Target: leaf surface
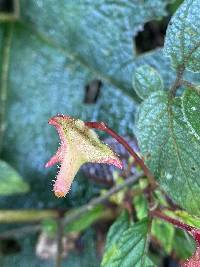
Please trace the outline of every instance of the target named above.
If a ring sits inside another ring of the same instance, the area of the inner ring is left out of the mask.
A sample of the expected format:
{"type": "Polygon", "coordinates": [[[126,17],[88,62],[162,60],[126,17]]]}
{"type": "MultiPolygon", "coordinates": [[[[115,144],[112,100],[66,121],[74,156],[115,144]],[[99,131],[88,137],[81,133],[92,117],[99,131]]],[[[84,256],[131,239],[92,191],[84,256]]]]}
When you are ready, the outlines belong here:
{"type": "Polygon", "coordinates": [[[157,91],[165,89],[162,87],[164,87],[162,79],[157,71],[153,68],[148,65],[144,65],[136,69],[134,76],[133,82],[133,86],[136,92],[141,99],[144,99],[148,97],[151,93],[157,91]]]}
{"type": "Polygon", "coordinates": [[[169,103],[169,99],[167,93],[161,92],[153,93],[141,106],[138,114],[137,127],[137,135],[140,147],[146,162],[158,180],[161,186],[177,204],[181,206],[193,214],[200,214],[200,201],[199,197],[200,191],[200,184],[199,180],[200,164],[199,141],[190,130],[184,118],[181,107],[181,98],[177,97],[174,101],[169,103]]]}
{"type": "Polygon", "coordinates": [[[167,30],[165,42],[165,51],[166,55],[170,56],[174,67],[178,68],[182,66],[192,71],[196,72],[200,72],[200,15],[199,11],[200,7],[200,0],[185,0],[179,8],[172,19],[167,30]]]}
{"type": "Polygon", "coordinates": [[[140,267],[149,267],[155,265],[151,261],[147,256],[147,250],[146,252],[148,240],[148,223],[147,218],[139,222],[129,226],[127,224],[127,220],[125,220],[125,215],[121,215],[117,221],[112,225],[109,231],[106,244],[106,248],[101,265],[103,267],[131,267],[135,266],[140,267]]]}
{"type": "Polygon", "coordinates": [[[23,180],[21,176],[17,173],[17,171],[4,161],[0,160],[0,195],[3,196],[10,195],[18,193],[24,193],[28,192],[29,188],[28,184],[24,181],[23,180]]]}

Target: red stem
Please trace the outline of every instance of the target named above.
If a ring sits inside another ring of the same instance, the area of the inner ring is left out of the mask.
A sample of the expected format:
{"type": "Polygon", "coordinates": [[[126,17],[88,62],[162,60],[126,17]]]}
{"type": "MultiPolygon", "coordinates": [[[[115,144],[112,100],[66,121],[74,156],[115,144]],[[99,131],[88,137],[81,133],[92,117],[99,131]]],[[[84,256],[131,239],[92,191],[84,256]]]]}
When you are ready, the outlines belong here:
{"type": "Polygon", "coordinates": [[[170,223],[179,228],[186,231],[191,235],[192,235],[194,239],[195,239],[199,246],[200,244],[200,230],[197,228],[186,224],[176,219],[170,217],[164,214],[161,211],[157,210],[153,210],[155,211],[151,211],[150,214],[151,216],[156,217],[170,223]]]}
{"type": "MultiPolygon", "coordinates": [[[[114,138],[121,144],[125,147],[128,152],[132,155],[136,162],[141,168],[148,179],[149,181],[150,186],[154,188],[156,187],[156,182],[153,175],[145,164],[144,162],[130,146],[124,138],[119,135],[113,130],[106,125],[105,123],[101,122],[85,122],[85,125],[89,127],[90,128],[94,128],[105,132],[110,135],[114,138]]],[[[150,215],[154,217],[156,217],[172,224],[177,227],[186,231],[192,236],[200,246],[200,231],[199,229],[192,226],[186,224],[176,219],[170,217],[164,214],[161,211],[157,210],[153,210],[155,211],[150,211],[150,215]]]]}
{"type": "Polygon", "coordinates": [[[156,187],[156,182],[153,175],[145,164],[144,162],[131,147],[124,138],[119,135],[113,130],[106,125],[105,123],[101,122],[85,122],[85,125],[89,127],[90,128],[94,128],[105,132],[110,135],[114,138],[121,144],[125,147],[128,152],[132,155],[136,162],[141,168],[148,179],[149,181],[149,183],[153,188],[156,187]]]}

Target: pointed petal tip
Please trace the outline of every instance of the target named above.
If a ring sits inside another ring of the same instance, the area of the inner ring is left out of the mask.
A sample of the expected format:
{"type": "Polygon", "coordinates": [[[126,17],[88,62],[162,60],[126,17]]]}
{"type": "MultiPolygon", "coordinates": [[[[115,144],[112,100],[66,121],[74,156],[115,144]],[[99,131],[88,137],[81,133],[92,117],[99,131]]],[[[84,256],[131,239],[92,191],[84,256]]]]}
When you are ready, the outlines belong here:
{"type": "Polygon", "coordinates": [[[62,114],[56,114],[58,115],[51,117],[53,118],[50,118],[48,122],[50,125],[54,125],[54,126],[58,124],[58,119],[68,120],[73,118],[70,117],[70,116],[62,114]]]}

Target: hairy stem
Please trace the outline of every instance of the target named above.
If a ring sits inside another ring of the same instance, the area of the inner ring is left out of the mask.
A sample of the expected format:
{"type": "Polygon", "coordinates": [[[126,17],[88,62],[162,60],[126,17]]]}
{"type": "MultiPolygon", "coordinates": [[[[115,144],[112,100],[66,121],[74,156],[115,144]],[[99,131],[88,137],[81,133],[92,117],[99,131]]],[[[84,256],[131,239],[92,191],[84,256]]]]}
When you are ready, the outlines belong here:
{"type": "Polygon", "coordinates": [[[179,228],[187,232],[191,235],[193,236],[193,237],[200,246],[200,230],[197,228],[186,224],[176,219],[170,217],[164,214],[159,210],[153,210],[155,211],[151,211],[150,214],[152,217],[156,217],[170,223],[179,228]]]}
{"type": "Polygon", "coordinates": [[[145,164],[144,162],[131,147],[125,139],[119,135],[113,130],[106,125],[105,123],[101,122],[87,122],[84,124],[90,128],[94,128],[105,132],[110,135],[117,140],[120,144],[124,146],[125,148],[131,155],[139,166],[140,166],[144,173],[147,178],[148,178],[150,186],[153,188],[157,188],[157,184],[153,175],[145,164]]]}

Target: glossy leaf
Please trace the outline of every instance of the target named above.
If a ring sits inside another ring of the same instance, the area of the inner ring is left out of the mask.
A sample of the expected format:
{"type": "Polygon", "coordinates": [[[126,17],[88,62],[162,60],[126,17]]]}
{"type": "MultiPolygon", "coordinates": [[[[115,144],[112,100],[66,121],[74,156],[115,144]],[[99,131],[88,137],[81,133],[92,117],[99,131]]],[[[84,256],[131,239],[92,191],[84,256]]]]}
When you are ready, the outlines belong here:
{"type": "Polygon", "coordinates": [[[181,66],[185,67],[189,70],[196,72],[200,72],[200,15],[199,11],[200,7],[200,0],[185,0],[175,14],[171,21],[167,30],[165,42],[165,51],[166,55],[170,56],[174,67],[178,68],[181,66]]]}
{"type": "Polygon", "coordinates": [[[158,72],[153,68],[148,65],[144,65],[138,68],[137,68],[134,74],[133,82],[133,86],[136,92],[141,99],[146,99],[151,93],[156,91],[163,90],[164,84],[163,86],[163,81],[158,72]]]}
{"type": "Polygon", "coordinates": [[[168,95],[162,91],[157,93],[153,93],[141,106],[138,114],[137,127],[137,134],[139,145],[146,162],[158,180],[161,186],[177,204],[188,210],[191,214],[200,214],[200,200],[199,196],[200,192],[199,174],[200,170],[200,160],[199,141],[191,131],[184,119],[181,107],[181,98],[177,98],[169,103],[168,95]]]}
{"type": "Polygon", "coordinates": [[[13,168],[7,163],[1,160],[0,161],[0,194],[1,196],[6,195],[10,195],[18,193],[24,193],[28,192],[29,188],[29,186],[22,178],[17,172],[14,168],[13,168]]]}

